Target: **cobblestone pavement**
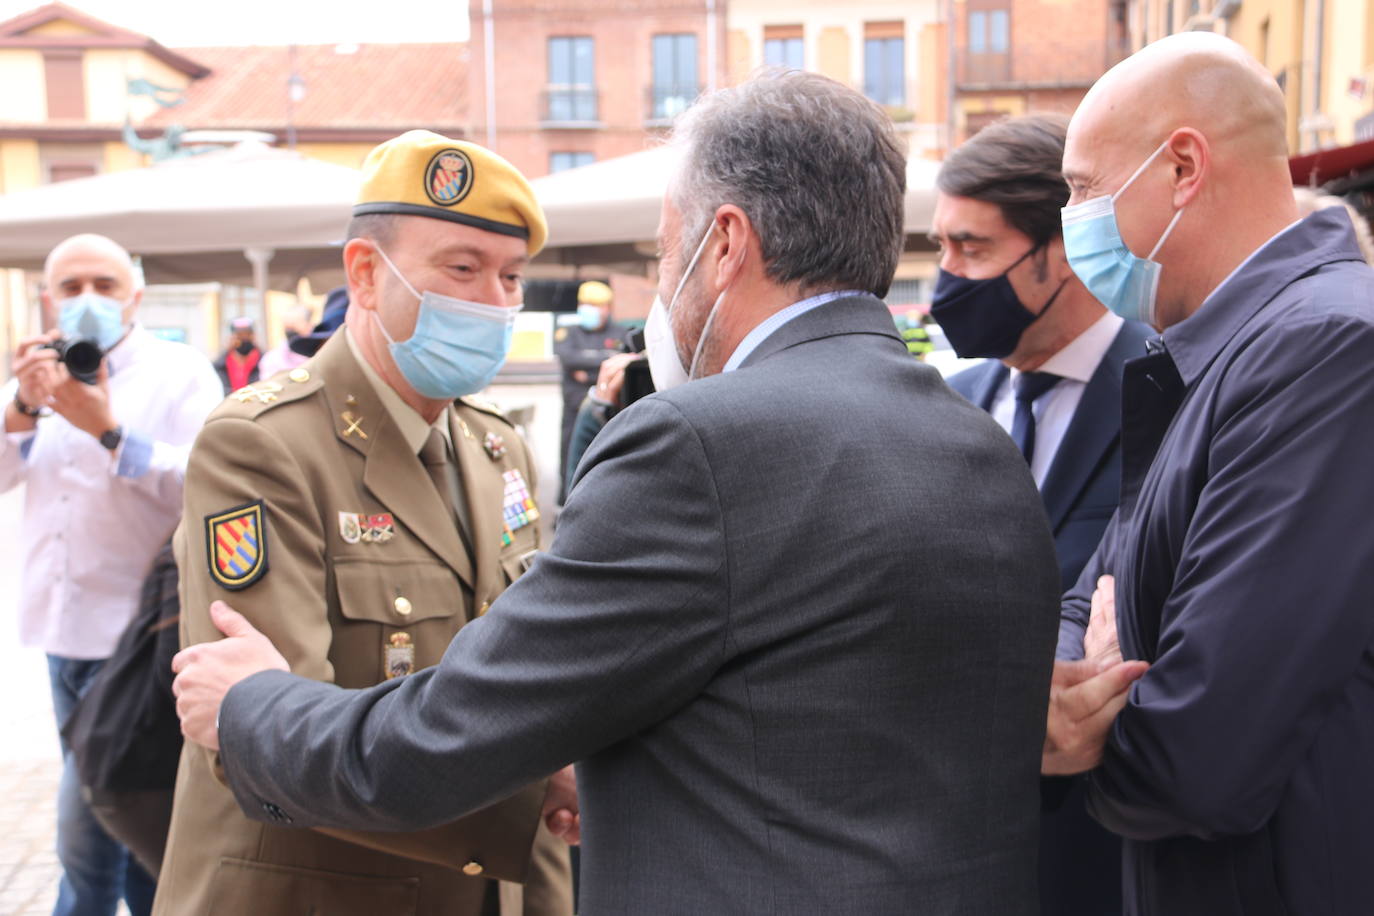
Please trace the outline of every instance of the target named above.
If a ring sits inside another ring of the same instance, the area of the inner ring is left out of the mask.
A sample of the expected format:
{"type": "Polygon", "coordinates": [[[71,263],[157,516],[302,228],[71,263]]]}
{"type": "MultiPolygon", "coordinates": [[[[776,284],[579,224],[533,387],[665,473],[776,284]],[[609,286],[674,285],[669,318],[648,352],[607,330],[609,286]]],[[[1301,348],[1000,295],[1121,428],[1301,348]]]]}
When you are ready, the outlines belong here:
{"type": "Polygon", "coordinates": [[[0,496],[0,698],[0,796],[0,863],[0,913],[26,916],[52,913],[60,870],[54,849],[55,797],[61,767],[48,687],[45,657],[38,650],[18,648],[16,610],[20,561],[18,524],[23,499],[22,488],[0,496]]]}
{"type": "MultiPolygon", "coordinates": [[[[0,859],[0,916],[48,916],[53,910],[60,871],[54,848],[56,791],[60,772],[60,756],[52,714],[45,659],[40,650],[19,648],[17,636],[17,608],[23,487],[0,495],[0,737],[0,859]]],[[[560,399],[557,385],[494,386],[486,395],[504,406],[534,406],[532,427],[528,432],[539,468],[540,504],[550,509],[556,495],[560,399]]],[[[544,542],[547,547],[554,512],[544,512],[544,542]]]]}

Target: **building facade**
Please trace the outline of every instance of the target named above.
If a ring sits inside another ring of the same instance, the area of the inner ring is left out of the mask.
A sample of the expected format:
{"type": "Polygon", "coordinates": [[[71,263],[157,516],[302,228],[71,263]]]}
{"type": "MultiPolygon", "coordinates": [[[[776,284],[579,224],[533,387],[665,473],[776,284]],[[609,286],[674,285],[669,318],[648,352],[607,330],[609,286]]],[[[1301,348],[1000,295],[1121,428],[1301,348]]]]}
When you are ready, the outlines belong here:
{"type": "Polygon", "coordinates": [[[739,83],[761,67],[784,67],[820,73],[861,91],[887,109],[899,130],[905,133],[912,153],[938,158],[947,145],[946,36],[940,0],[872,0],[851,4],[762,0],[733,0],[730,6],[727,41],[729,82],[739,83]]]}
{"type": "Polygon", "coordinates": [[[470,137],[506,157],[531,178],[645,149],[701,93],[725,84],[724,47],[726,12],[724,0],[637,0],[632,4],[597,0],[471,0],[468,84],[470,137]]]}
{"type": "Polygon", "coordinates": [[[959,143],[1000,118],[1036,112],[1059,112],[1071,114],[1096,79],[1130,52],[1124,0],[952,0],[954,61],[949,77],[954,99],[951,129],[959,143]]]}
{"type": "Polygon", "coordinates": [[[1284,91],[1288,110],[1288,138],[1291,153],[1299,154],[1374,138],[1374,0],[1137,0],[1130,0],[1127,16],[1131,47],[1136,49],[1163,36],[1185,30],[1207,30],[1224,34],[1241,44],[1272,73],[1284,91]]]}

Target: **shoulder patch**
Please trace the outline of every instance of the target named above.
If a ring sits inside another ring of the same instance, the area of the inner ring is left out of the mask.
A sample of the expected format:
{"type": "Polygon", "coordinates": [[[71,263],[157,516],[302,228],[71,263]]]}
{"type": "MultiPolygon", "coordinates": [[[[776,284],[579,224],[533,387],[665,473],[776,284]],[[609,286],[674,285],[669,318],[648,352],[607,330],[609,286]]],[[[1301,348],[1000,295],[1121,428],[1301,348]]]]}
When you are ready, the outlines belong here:
{"type": "Polygon", "coordinates": [[[251,585],[263,576],[268,568],[267,536],[262,500],[251,503],[205,517],[207,561],[211,578],[222,587],[231,590],[240,590],[251,585]]]}

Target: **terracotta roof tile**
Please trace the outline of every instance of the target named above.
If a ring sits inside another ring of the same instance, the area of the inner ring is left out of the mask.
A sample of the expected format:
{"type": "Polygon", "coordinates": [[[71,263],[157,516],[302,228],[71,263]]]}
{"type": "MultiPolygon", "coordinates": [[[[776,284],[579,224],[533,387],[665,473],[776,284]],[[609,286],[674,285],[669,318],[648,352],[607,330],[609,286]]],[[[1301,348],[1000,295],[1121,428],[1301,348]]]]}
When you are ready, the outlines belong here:
{"type": "MultiPolygon", "coordinates": [[[[295,47],[295,69],[304,82],[304,95],[295,103],[292,121],[297,128],[460,128],[467,123],[466,82],[468,46],[456,43],[409,44],[303,45],[295,47]]],[[[194,129],[283,129],[287,122],[290,51],[285,46],[193,47],[178,52],[210,69],[210,75],[192,82],[181,104],[157,112],[138,126],[182,125],[194,129]]]]}

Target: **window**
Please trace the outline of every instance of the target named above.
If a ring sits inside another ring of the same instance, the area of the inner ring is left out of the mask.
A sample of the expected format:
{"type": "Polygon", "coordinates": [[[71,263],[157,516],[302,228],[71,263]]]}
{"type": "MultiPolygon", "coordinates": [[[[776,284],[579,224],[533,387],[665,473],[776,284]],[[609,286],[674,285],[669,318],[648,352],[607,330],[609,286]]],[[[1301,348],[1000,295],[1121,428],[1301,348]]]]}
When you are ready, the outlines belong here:
{"type": "Polygon", "coordinates": [[[597,95],[595,89],[594,62],[594,40],[590,37],[553,37],[548,40],[548,84],[546,92],[545,120],[560,122],[593,122],[597,120],[597,95]]]}
{"type": "Polygon", "coordinates": [[[967,12],[967,52],[960,61],[961,81],[982,84],[1005,82],[1011,78],[1010,35],[1010,16],[1004,0],[970,0],[971,9],[967,12]]]}
{"type": "Polygon", "coordinates": [[[800,70],[804,68],[804,53],[803,32],[801,26],[767,26],[764,30],[764,65],[800,70]]]}
{"type": "Polygon", "coordinates": [[[864,59],[864,91],[869,98],[883,105],[897,107],[905,105],[905,80],[903,23],[871,23],[865,25],[864,59]]]}
{"type": "Polygon", "coordinates": [[[81,50],[48,50],[43,52],[44,71],[46,91],[47,115],[49,119],[68,119],[85,120],[86,112],[83,60],[81,50]]]}
{"type": "Polygon", "coordinates": [[[652,41],[652,82],[649,120],[668,120],[685,110],[699,95],[697,60],[697,35],[693,33],[654,35],[652,41]]]}
{"type": "Polygon", "coordinates": [[[968,50],[970,54],[1006,54],[1009,50],[1009,16],[1007,10],[979,10],[968,12],[968,50]]]}
{"type": "Polygon", "coordinates": [[[590,164],[595,161],[594,153],[588,152],[557,151],[550,154],[550,173],[554,173],[590,164]]]}

